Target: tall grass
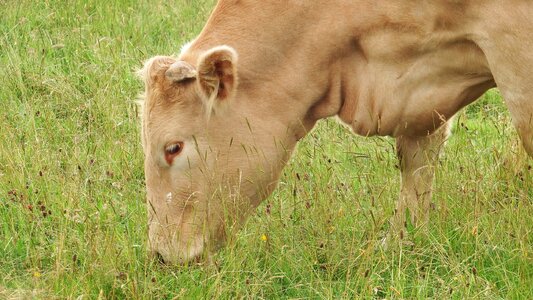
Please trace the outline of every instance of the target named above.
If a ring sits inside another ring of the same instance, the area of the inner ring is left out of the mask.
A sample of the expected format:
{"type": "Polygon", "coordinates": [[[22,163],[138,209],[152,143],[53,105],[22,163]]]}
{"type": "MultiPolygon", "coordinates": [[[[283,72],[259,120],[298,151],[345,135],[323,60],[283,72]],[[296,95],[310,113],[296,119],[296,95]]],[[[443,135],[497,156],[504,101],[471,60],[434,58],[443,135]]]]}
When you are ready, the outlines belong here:
{"type": "Polygon", "coordinates": [[[399,191],[398,169],[392,139],[355,137],[332,120],[323,121],[302,143],[284,174],[276,193],[262,204],[232,242],[216,256],[214,266],[173,268],[162,266],[148,259],[146,248],[147,233],[142,160],[135,100],[142,86],[133,74],[144,60],[156,54],[172,54],[200,31],[214,1],[90,1],[0,1],[0,298],[98,298],[102,299],[247,298],[431,298],[533,299],[533,163],[522,150],[498,91],[491,91],[483,99],[461,113],[438,169],[429,236],[422,238],[413,231],[413,246],[383,251],[379,245],[399,191]]]}

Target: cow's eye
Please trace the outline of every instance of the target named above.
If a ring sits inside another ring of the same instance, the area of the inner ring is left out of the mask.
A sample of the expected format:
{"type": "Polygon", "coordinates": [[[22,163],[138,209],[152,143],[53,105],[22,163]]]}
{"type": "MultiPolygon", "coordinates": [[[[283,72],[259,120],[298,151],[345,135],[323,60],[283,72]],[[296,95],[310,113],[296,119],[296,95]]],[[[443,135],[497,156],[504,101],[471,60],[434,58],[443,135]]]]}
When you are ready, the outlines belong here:
{"type": "Polygon", "coordinates": [[[182,152],[184,144],[181,142],[174,142],[166,145],[164,150],[165,152],[165,159],[169,165],[171,165],[175,157],[177,156],[182,152]]]}

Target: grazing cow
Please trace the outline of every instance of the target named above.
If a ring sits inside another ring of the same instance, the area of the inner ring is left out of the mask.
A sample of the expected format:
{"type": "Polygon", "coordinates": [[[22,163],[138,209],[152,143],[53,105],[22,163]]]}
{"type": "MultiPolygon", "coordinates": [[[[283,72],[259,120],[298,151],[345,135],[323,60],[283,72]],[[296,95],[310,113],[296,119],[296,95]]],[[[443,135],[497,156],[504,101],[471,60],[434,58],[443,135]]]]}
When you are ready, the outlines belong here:
{"type": "Polygon", "coordinates": [[[148,60],[140,73],[146,85],[142,129],[149,216],[149,240],[151,249],[169,263],[185,263],[213,251],[224,243],[228,227],[236,227],[275,187],[281,172],[297,142],[307,134],[320,119],[336,116],[357,134],[365,136],[390,136],[396,138],[401,170],[401,189],[396,211],[391,222],[392,232],[401,237],[407,209],[417,227],[427,223],[436,158],[449,132],[449,124],[454,114],[494,86],[500,89],[527,152],[533,156],[533,2],[526,0],[495,1],[451,0],[420,1],[318,0],[255,1],[251,0],[220,0],[201,34],[175,58],[160,56],[148,60]]]}

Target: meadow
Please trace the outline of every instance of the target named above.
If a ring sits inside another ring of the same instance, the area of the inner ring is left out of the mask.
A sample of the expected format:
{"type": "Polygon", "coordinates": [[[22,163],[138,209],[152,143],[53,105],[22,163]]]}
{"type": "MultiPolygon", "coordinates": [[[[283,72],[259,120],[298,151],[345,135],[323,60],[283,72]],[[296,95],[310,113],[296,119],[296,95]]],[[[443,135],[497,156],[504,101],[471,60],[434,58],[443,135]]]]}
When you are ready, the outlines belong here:
{"type": "Polygon", "coordinates": [[[148,258],[143,156],[140,142],[137,98],[143,86],[134,73],[146,59],[157,54],[176,54],[182,45],[199,33],[213,6],[213,0],[149,1],[145,0],[33,1],[0,1],[0,299],[281,299],[533,299],[533,161],[523,151],[499,92],[491,89],[483,98],[460,113],[437,170],[429,235],[421,236],[411,227],[412,243],[400,248],[384,249],[380,246],[399,191],[399,172],[392,139],[356,137],[333,120],[324,120],[301,142],[293,159],[284,171],[279,187],[222,251],[216,255],[214,266],[166,267],[148,258]]]}

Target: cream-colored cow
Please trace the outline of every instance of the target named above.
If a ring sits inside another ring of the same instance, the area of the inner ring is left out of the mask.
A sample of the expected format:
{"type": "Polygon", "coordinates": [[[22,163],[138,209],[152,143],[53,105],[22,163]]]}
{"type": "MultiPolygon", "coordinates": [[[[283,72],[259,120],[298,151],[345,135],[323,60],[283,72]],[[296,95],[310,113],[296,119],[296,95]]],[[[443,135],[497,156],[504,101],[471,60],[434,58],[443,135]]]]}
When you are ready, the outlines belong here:
{"type": "Polygon", "coordinates": [[[145,157],[150,247],[169,263],[184,263],[214,250],[223,244],[228,228],[237,226],[275,187],[281,171],[298,141],[310,131],[319,119],[336,116],[357,134],[365,136],[381,135],[396,137],[398,154],[401,164],[402,185],[396,213],[392,220],[393,232],[401,236],[407,208],[414,223],[420,226],[427,222],[436,157],[448,134],[449,120],[462,108],[475,100],[487,90],[496,86],[501,90],[527,152],[533,156],[533,2],[528,0],[491,1],[447,0],[424,1],[316,0],[257,1],[249,0],[220,0],[203,31],[177,58],[160,56],[149,59],[141,72],[146,85],[142,132],[145,157]]]}

